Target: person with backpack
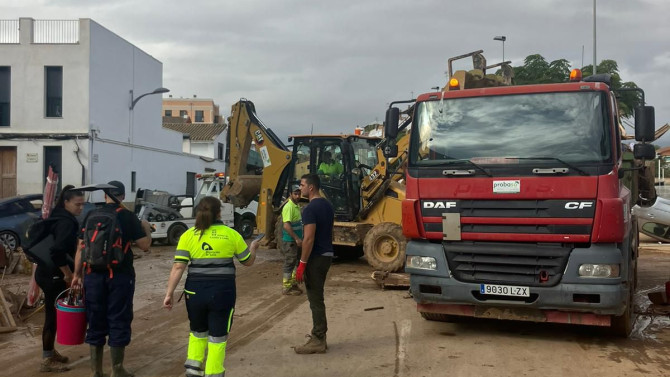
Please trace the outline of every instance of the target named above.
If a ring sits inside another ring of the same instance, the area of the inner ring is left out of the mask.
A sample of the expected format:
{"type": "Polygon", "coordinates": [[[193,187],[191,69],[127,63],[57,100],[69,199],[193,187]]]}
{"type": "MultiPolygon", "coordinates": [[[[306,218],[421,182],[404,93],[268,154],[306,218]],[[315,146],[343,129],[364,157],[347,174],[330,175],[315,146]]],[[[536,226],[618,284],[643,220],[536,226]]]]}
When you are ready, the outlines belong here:
{"type": "Polygon", "coordinates": [[[38,264],[35,274],[35,281],[44,293],[45,318],[42,333],[42,362],[40,366],[40,372],[63,372],[69,370],[67,366],[69,359],[56,351],[54,347],[57,326],[55,304],[58,295],[67,289],[73,278],[74,260],[77,248],[79,225],[78,220],[74,217],[81,214],[84,203],[84,192],[73,190],[74,186],[68,185],[63,188],[51,214],[45,223],[49,228],[44,230],[51,235],[53,241],[49,248],[49,254],[52,264],[48,266],[44,264],[38,264]]]}
{"type": "Polygon", "coordinates": [[[133,241],[142,251],[148,251],[151,244],[151,229],[148,222],[140,220],[120,203],[125,197],[125,186],[120,181],[110,181],[109,185],[116,187],[105,193],[105,205],[88,213],[80,234],[81,241],[75,259],[75,270],[72,287],[80,290],[83,280],[84,298],[88,326],[85,342],[90,345],[91,367],[94,377],[102,377],[102,359],[105,342],[109,345],[112,364],[112,377],[121,377],[134,376],[123,368],[125,348],[131,341],[131,324],[133,317],[133,299],[135,287],[135,272],[133,266],[133,252],[130,246],[133,241]]]}
{"type": "Polygon", "coordinates": [[[171,310],[174,302],[174,291],[188,265],[188,274],[184,288],[186,307],[190,324],[190,331],[186,361],[184,365],[187,376],[225,376],[224,362],[228,335],[232,325],[236,299],[235,271],[234,258],[245,266],[250,266],[254,263],[259,240],[254,240],[248,248],[244,239],[237,231],[224,225],[221,221],[221,201],[213,197],[204,197],[198,206],[195,226],[189,229],[180,237],[163,304],[164,308],[171,310]],[[208,359],[205,365],[205,353],[208,359]]]}

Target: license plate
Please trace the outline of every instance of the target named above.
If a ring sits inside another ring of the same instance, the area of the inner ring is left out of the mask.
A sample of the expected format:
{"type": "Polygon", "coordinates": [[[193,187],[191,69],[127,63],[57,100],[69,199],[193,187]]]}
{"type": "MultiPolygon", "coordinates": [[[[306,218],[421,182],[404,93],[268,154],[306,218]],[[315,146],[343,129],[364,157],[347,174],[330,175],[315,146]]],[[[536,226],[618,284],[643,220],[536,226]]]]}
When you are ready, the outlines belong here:
{"type": "Polygon", "coordinates": [[[480,293],[487,295],[501,295],[505,296],[526,297],[530,297],[529,287],[517,286],[496,285],[488,284],[480,284],[480,293]]]}

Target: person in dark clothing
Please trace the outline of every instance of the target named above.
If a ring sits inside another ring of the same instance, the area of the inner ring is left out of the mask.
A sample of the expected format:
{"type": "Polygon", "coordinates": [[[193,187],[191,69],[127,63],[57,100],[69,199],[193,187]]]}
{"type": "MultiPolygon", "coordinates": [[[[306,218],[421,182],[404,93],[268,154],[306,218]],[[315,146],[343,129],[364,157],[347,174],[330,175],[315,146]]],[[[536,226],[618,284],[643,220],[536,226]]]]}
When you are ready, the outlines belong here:
{"type": "MultiPolygon", "coordinates": [[[[122,207],[106,194],[105,196],[106,206],[116,212],[121,232],[122,244],[127,250],[122,261],[116,268],[99,270],[87,268],[84,276],[82,254],[85,242],[80,242],[75,259],[75,270],[72,287],[80,290],[82,283],[82,275],[88,326],[85,342],[90,345],[91,367],[94,377],[102,377],[102,359],[105,342],[109,344],[112,363],[112,377],[121,377],[134,376],[123,368],[125,348],[131,341],[131,324],[133,317],[133,299],[135,287],[135,273],[133,265],[133,252],[129,245],[134,241],[141,250],[148,251],[151,244],[151,230],[148,222],[139,220],[132,212],[122,207]]],[[[109,185],[116,186],[109,193],[121,201],[125,198],[125,186],[120,181],[110,181],[109,185]]],[[[83,239],[86,235],[82,232],[79,236],[83,239]]],[[[92,211],[87,217],[96,212],[92,211]]]]}
{"type": "Polygon", "coordinates": [[[43,349],[42,354],[43,360],[40,367],[40,372],[63,372],[69,370],[66,364],[69,361],[67,357],[61,355],[55,350],[54,345],[56,334],[56,316],[55,303],[57,296],[67,288],[73,279],[74,258],[77,248],[77,237],[79,229],[79,225],[76,218],[82,211],[84,203],[84,192],[73,190],[74,186],[68,185],[63,189],[49,218],[55,221],[51,225],[50,232],[54,238],[54,244],[50,250],[50,257],[56,268],[50,268],[38,264],[35,274],[35,280],[44,293],[45,319],[42,334],[42,341],[43,349]]]}
{"type": "Polygon", "coordinates": [[[309,198],[309,203],[304,209],[302,214],[303,230],[303,237],[301,258],[296,273],[296,281],[305,282],[306,290],[312,313],[313,327],[306,344],[293,347],[296,353],[303,354],[325,353],[327,349],[326,335],[327,329],[326,310],[324,300],[324,287],[328,271],[331,265],[332,259],[334,253],[332,241],[332,236],[334,221],[334,210],[329,201],[319,195],[320,185],[319,176],[313,173],[302,176],[300,186],[302,196],[309,198]]]}

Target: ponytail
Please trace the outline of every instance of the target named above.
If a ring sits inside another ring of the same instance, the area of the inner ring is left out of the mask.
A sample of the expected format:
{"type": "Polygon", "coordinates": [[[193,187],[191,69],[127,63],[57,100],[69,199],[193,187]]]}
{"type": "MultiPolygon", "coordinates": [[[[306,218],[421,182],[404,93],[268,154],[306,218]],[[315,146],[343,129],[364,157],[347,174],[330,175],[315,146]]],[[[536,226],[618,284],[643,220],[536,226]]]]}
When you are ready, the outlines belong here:
{"type": "Polygon", "coordinates": [[[219,199],[212,197],[204,197],[200,202],[197,207],[195,226],[196,232],[200,231],[200,239],[206,230],[218,219],[221,211],[221,203],[219,199]]]}
{"type": "Polygon", "coordinates": [[[74,197],[84,197],[84,192],[77,190],[71,190],[76,186],[70,185],[66,185],[62,190],[58,198],[56,203],[55,208],[64,208],[65,202],[70,200],[74,197]]]}

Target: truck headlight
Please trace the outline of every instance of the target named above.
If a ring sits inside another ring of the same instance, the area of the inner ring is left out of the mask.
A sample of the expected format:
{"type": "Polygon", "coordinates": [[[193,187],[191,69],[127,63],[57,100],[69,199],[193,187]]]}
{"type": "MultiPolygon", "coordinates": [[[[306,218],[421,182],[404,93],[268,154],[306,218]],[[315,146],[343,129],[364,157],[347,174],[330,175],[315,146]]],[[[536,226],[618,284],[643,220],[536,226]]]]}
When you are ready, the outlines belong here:
{"type": "Polygon", "coordinates": [[[412,256],[408,256],[406,266],[410,268],[430,270],[436,270],[437,266],[436,259],[432,257],[412,256]]]}
{"type": "Polygon", "coordinates": [[[614,278],[620,276],[620,266],[617,264],[581,264],[578,271],[580,277],[597,278],[614,278]]]}

